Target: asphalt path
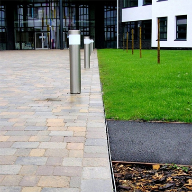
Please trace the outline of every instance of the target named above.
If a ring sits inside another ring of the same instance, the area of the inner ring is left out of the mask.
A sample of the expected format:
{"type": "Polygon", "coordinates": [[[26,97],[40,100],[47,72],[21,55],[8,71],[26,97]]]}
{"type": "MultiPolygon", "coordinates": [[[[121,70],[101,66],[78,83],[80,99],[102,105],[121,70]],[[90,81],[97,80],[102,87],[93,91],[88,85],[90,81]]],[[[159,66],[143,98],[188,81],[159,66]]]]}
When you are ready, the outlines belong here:
{"type": "Polygon", "coordinates": [[[109,135],[109,139],[112,161],[120,161],[137,162],[160,163],[172,163],[184,165],[192,165],[192,124],[172,123],[151,123],[145,122],[123,121],[118,121],[108,120],[107,123],[109,135]]]}

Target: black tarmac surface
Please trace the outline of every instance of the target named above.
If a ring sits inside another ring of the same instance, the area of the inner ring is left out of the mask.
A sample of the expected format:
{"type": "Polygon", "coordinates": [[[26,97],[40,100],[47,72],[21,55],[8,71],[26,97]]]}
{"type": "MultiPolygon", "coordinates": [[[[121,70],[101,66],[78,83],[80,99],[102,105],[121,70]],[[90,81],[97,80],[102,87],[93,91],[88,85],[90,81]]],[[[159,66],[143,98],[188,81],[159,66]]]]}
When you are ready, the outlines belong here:
{"type": "Polygon", "coordinates": [[[118,121],[108,120],[107,122],[109,134],[109,138],[112,160],[113,161],[143,162],[154,163],[172,163],[186,165],[192,165],[192,124],[168,123],[151,123],[145,122],[123,121],[118,121]]]}

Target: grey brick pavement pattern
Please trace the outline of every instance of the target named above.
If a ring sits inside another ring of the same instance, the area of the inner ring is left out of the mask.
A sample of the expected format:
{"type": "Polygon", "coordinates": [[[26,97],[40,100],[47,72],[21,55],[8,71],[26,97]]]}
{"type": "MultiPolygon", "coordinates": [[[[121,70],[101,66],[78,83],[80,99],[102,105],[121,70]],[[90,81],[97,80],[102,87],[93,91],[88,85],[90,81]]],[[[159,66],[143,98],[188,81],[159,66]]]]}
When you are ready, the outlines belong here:
{"type": "Polygon", "coordinates": [[[7,192],[113,192],[108,151],[105,120],[99,74],[97,55],[96,49],[91,55],[90,69],[84,69],[84,51],[81,49],[81,94],[70,94],[70,75],[69,50],[25,50],[21,51],[1,51],[0,56],[0,191],[7,192]]]}

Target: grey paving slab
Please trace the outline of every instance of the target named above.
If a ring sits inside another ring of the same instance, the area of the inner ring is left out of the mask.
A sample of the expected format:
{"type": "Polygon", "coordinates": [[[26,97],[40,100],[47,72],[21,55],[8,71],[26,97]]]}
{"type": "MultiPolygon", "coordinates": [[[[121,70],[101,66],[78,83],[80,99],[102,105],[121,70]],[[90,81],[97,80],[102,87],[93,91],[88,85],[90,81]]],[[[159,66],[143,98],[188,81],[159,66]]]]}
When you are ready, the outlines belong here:
{"type": "Polygon", "coordinates": [[[15,187],[9,186],[11,187],[7,186],[0,186],[0,191],[5,192],[21,192],[22,188],[20,187],[15,187]]]}
{"type": "Polygon", "coordinates": [[[18,174],[21,168],[21,165],[0,165],[0,174],[5,175],[13,175],[18,174]]]}
{"type": "Polygon", "coordinates": [[[110,183],[110,179],[108,180],[103,180],[94,179],[90,180],[83,180],[81,186],[81,191],[86,192],[100,192],[98,191],[104,192],[113,191],[113,189],[110,183]],[[98,184],[99,182],[99,186],[98,184]]]}
{"type": "Polygon", "coordinates": [[[12,148],[37,148],[39,146],[39,142],[15,142],[12,146],[12,148]]]}
{"type": "Polygon", "coordinates": [[[0,176],[0,191],[11,192],[88,192],[113,192],[112,183],[107,142],[105,120],[99,75],[97,53],[96,49],[91,56],[91,65],[90,69],[84,69],[84,51],[81,49],[81,94],[70,94],[70,75],[69,50],[26,50],[21,51],[2,51],[0,58],[0,176]]]}
{"type": "Polygon", "coordinates": [[[19,165],[45,165],[47,160],[47,157],[18,157],[16,161],[16,164],[19,165]]]}
{"type": "Polygon", "coordinates": [[[41,192],[80,192],[79,188],[43,188],[41,192]]]}

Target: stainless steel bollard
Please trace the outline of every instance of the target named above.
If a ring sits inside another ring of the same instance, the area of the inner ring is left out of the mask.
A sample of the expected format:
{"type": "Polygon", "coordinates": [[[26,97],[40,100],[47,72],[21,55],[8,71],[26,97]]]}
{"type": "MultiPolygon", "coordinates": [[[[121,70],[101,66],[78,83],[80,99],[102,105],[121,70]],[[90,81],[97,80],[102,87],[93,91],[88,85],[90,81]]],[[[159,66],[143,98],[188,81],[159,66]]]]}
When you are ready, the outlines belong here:
{"type": "Polygon", "coordinates": [[[69,47],[70,65],[70,93],[73,94],[80,94],[81,92],[81,67],[80,50],[80,31],[78,30],[69,30],[69,47]]]}
{"type": "Polygon", "coordinates": [[[90,39],[90,56],[93,51],[93,41],[94,43],[93,39],[90,39]]]}
{"type": "Polygon", "coordinates": [[[90,68],[90,40],[89,36],[85,36],[84,39],[84,68],[90,68]]]}

